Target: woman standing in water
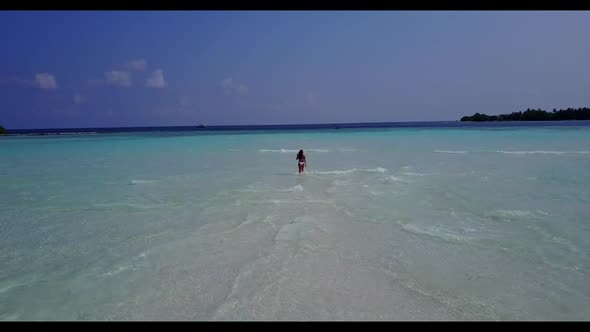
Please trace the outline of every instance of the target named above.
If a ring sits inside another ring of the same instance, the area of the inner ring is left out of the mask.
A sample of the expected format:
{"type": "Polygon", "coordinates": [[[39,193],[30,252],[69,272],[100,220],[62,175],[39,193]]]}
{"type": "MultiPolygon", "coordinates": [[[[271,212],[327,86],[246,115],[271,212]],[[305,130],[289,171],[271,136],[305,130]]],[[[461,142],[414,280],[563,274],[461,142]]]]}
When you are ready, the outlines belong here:
{"type": "Polygon", "coordinates": [[[297,155],[296,159],[298,160],[298,164],[299,172],[300,173],[304,172],[304,169],[307,165],[305,156],[303,150],[300,150],[297,155]]]}

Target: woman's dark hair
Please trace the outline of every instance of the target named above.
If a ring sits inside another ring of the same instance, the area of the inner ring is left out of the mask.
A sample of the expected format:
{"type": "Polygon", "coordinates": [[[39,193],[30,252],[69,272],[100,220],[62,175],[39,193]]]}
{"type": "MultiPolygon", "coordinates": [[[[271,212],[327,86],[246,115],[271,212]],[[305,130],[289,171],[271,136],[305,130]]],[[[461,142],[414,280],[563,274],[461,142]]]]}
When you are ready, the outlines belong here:
{"type": "Polygon", "coordinates": [[[297,160],[301,160],[303,157],[303,150],[299,150],[299,151],[296,158],[297,160]]]}

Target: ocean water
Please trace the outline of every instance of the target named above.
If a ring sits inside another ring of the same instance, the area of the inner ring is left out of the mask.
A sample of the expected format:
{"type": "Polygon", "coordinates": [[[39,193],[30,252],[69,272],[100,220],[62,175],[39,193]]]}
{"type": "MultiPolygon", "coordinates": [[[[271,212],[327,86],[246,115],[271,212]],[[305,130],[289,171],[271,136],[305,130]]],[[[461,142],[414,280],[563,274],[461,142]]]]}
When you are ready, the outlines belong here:
{"type": "Polygon", "coordinates": [[[210,133],[143,132],[37,137],[7,137],[0,139],[0,320],[589,320],[590,311],[590,125],[550,127],[396,128],[289,131],[234,131],[210,133]],[[299,148],[305,149],[309,168],[298,176],[295,155],[299,148]]]}

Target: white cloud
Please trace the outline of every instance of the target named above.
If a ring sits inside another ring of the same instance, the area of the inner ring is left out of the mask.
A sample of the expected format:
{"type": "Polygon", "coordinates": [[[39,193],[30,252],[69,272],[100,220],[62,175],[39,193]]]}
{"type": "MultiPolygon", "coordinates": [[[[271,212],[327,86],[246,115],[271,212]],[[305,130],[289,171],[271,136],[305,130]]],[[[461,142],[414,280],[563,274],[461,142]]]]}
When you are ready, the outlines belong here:
{"type": "Polygon", "coordinates": [[[167,82],[164,80],[163,71],[160,69],[158,69],[153,72],[151,77],[146,80],[146,86],[148,87],[159,88],[163,88],[167,86],[167,82]]]}
{"type": "Polygon", "coordinates": [[[222,81],[221,83],[222,87],[227,88],[231,88],[231,87],[233,83],[233,79],[231,78],[227,78],[223,80],[222,81]]]}
{"type": "Polygon", "coordinates": [[[130,73],[125,71],[120,71],[114,70],[109,72],[105,72],[105,79],[107,84],[119,86],[123,87],[127,87],[131,86],[130,73]]]}
{"type": "Polygon", "coordinates": [[[84,96],[80,94],[75,94],[73,98],[73,102],[78,105],[86,102],[87,100],[88,99],[84,96]]]}
{"type": "Polygon", "coordinates": [[[242,84],[241,83],[237,89],[237,92],[241,94],[244,94],[248,92],[248,87],[246,85],[242,84]]]}
{"type": "Polygon", "coordinates": [[[221,85],[224,90],[225,95],[229,95],[233,93],[246,94],[249,90],[247,85],[243,84],[239,84],[236,82],[231,78],[226,78],[221,81],[221,85]]]}
{"type": "Polygon", "coordinates": [[[126,68],[138,71],[142,71],[146,69],[147,65],[147,61],[144,59],[136,59],[128,62],[125,66],[126,68]]]}
{"type": "Polygon", "coordinates": [[[181,107],[186,107],[190,105],[190,101],[188,97],[187,97],[184,96],[179,98],[178,103],[181,107]]]}
{"type": "Polygon", "coordinates": [[[225,95],[230,95],[232,91],[233,79],[231,78],[226,78],[221,81],[221,85],[224,90],[225,95]]]}
{"type": "Polygon", "coordinates": [[[57,89],[57,82],[55,76],[48,73],[37,73],[35,76],[35,85],[37,85],[42,89],[57,89]]]}

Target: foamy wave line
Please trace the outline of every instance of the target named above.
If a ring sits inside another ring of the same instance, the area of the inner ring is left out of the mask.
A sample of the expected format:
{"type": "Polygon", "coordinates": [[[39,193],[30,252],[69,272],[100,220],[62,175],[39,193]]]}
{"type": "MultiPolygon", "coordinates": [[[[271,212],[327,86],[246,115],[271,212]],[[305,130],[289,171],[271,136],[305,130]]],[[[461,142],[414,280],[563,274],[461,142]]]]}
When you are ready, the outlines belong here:
{"type": "MultiPolygon", "coordinates": [[[[300,150],[282,149],[260,149],[259,152],[266,152],[285,153],[298,153],[299,151],[300,150]]],[[[315,152],[329,152],[329,150],[323,149],[303,149],[304,151],[315,152]]]]}
{"type": "Polygon", "coordinates": [[[387,169],[380,167],[376,167],[378,168],[370,169],[358,169],[356,168],[344,170],[340,170],[320,171],[309,171],[308,173],[312,174],[325,175],[340,175],[349,174],[357,172],[381,173],[383,173],[387,172],[387,169]]]}
{"type": "Polygon", "coordinates": [[[98,204],[93,204],[93,207],[97,209],[102,209],[121,208],[142,209],[152,209],[157,207],[157,205],[136,204],[134,203],[96,203],[98,204]]]}
{"type": "Polygon", "coordinates": [[[115,275],[128,270],[132,270],[136,269],[132,266],[121,266],[116,269],[112,271],[107,272],[101,275],[104,276],[110,276],[115,275]]]}
{"type": "Polygon", "coordinates": [[[432,227],[422,228],[416,225],[412,224],[406,224],[402,226],[403,230],[414,234],[426,236],[436,238],[447,241],[456,242],[468,242],[474,239],[470,237],[461,236],[454,234],[440,228],[432,227]]]}
{"type": "Polygon", "coordinates": [[[538,210],[533,211],[527,210],[504,210],[498,209],[500,210],[495,210],[492,214],[493,216],[497,216],[505,218],[533,218],[539,216],[537,215],[548,216],[551,214],[549,213],[544,211],[538,210]]]}
{"type": "Polygon", "coordinates": [[[415,172],[402,172],[403,175],[412,176],[425,176],[430,174],[419,173],[415,172]]]}
{"type": "Polygon", "coordinates": [[[383,182],[387,184],[388,183],[400,182],[403,183],[408,183],[413,182],[405,179],[403,179],[392,175],[388,177],[384,179],[383,178],[383,182]]]}
{"type": "Polygon", "coordinates": [[[461,150],[434,150],[434,152],[439,153],[459,154],[463,154],[467,153],[467,151],[461,150]]]}
{"type": "Polygon", "coordinates": [[[129,184],[131,185],[142,184],[154,183],[156,181],[152,180],[131,180],[129,184]]]}
{"type": "Polygon", "coordinates": [[[306,203],[312,203],[327,204],[331,204],[334,202],[327,200],[286,200],[272,199],[270,200],[266,200],[258,201],[258,203],[267,204],[272,204],[276,205],[283,204],[306,203]]]}
{"type": "Polygon", "coordinates": [[[533,216],[533,212],[526,210],[496,210],[495,213],[496,214],[503,217],[528,217],[533,216]]]}
{"type": "Polygon", "coordinates": [[[0,289],[0,294],[6,292],[11,289],[27,285],[34,283],[36,279],[34,278],[24,282],[17,282],[10,284],[5,285],[1,288],[0,289]]]}
{"type": "Polygon", "coordinates": [[[284,189],[276,189],[267,185],[261,186],[250,185],[247,189],[241,190],[239,191],[244,192],[266,192],[270,191],[285,192],[299,192],[304,191],[304,187],[300,184],[284,189]]]}
{"type": "Polygon", "coordinates": [[[494,152],[506,154],[515,154],[519,155],[530,154],[551,154],[555,155],[570,154],[590,154],[590,151],[547,151],[543,150],[531,151],[510,151],[498,150],[494,152]]]}
{"type": "Polygon", "coordinates": [[[292,187],[285,189],[280,189],[277,191],[284,192],[300,192],[304,191],[304,187],[300,184],[299,184],[292,187]]]}

